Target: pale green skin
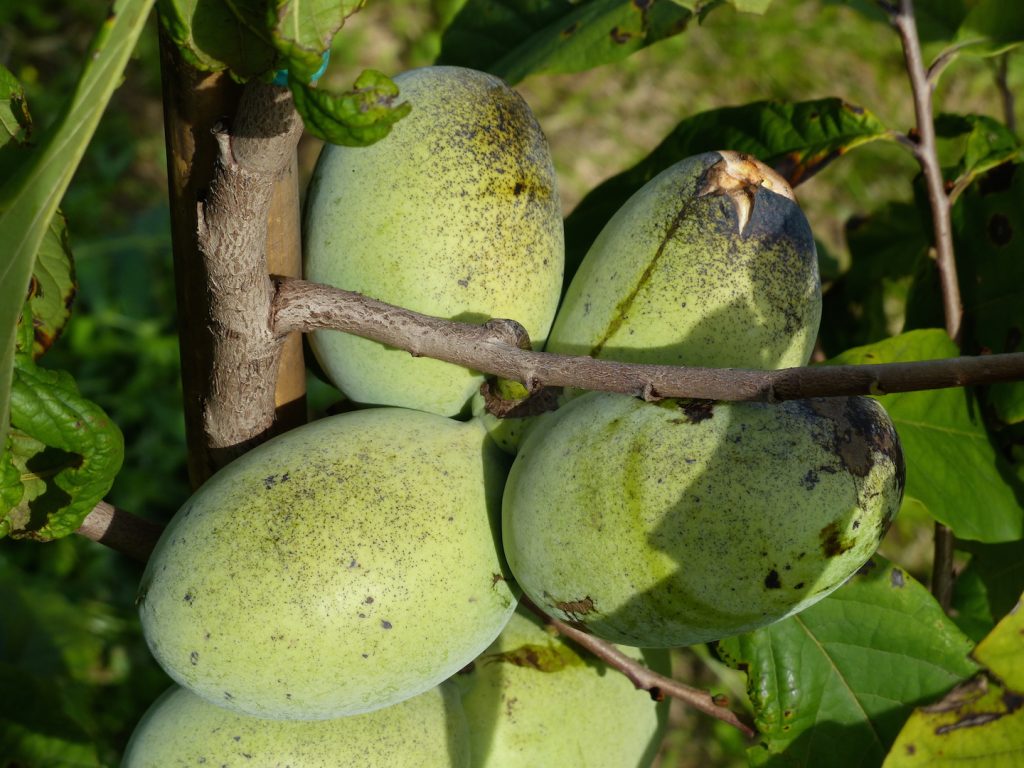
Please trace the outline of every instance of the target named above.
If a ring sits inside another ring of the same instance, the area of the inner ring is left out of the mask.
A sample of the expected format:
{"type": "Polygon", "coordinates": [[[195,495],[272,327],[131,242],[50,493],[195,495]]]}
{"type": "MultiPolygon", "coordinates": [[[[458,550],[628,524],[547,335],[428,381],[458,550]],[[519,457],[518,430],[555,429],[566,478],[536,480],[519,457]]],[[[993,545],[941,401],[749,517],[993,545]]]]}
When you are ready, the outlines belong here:
{"type": "Polygon", "coordinates": [[[521,447],[506,485],[503,504],[503,543],[510,567],[524,593],[553,616],[584,625],[588,631],[613,642],[644,647],[674,647],[714,640],[763,626],[810,606],[838,587],[872,555],[899,508],[904,482],[903,460],[895,430],[881,406],[869,398],[836,398],[771,404],[733,403],[700,404],[690,400],[647,403],[622,395],[588,392],[543,421],[521,447]]]}
{"type": "MultiPolygon", "coordinates": [[[[547,337],[561,293],[564,257],[561,211],[548,144],[527,105],[516,92],[491,75],[456,67],[427,67],[394,78],[413,111],[383,140],[367,148],[328,146],[322,152],[309,188],[304,225],[304,271],[307,279],[340,287],[429,315],[478,323],[494,317],[520,321],[538,350],[547,337]]],[[[462,367],[409,353],[336,331],[317,331],[309,338],[317,359],[330,380],[353,401],[403,406],[450,416],[462,413],[484,376],[462,367]]]]}
{"type": "Polygon", "coordinates": [[[181,768],[205,765],[215,768],[226,766],[313,768],[336,768],[343,765],[364,768],[469,768],[468,734],[457,687],[447,683],[394,706],[363,715],[322,721],[288,721],[259,719],[218,707],[176,685],[165,693],[147,711],[133,733],[122,762],[122,768],[181,768]]]}
{"type": "Polygon", "coordinates": [[[757,190],[747,226],[740,233],[736,207],[728,196],[698,196],[705,171],[721,159],[718,153],[710,152],[685,159],[656,176],[626,202],[601,231],[574,276],[558,313],[545,350],[554,353],[583,355],[626,362],[675,365],[769,369],[806,365],[813,350],[821,315],[820,281],[813,236],[797,203],[763,187],[757,190]]]}
{"type": "MultiPolygon", "coordinates": [[[[650,765],[661,742],[668,713],[668,701],[657,704],[646,691],[639,690],[622,674],[589,656],[582,656],[571,645],[540,627],[536,619],[516,612],[497,640],[476,660],[469,672],[458,676],[469,730],[473,768],[536,768],[540,766],[575,766],[590,768],[639,768],[650,765]]],[[[667,675],[670,670],[667,652],[620,647],[625,654],[667,675]]]]}
{"type": "Polygon", "coordinates": [[[162,536],[142,578],[138,602],[144,633],[153,655],[175,681],[215,703],[263,718],[324,719],[370,711],[406,699],[438,684],[473,659],[501,630],[516,605],[498,542],[498,513],[507,462],[479,426],[406,409],[378,408],[330,417],[284,434],[244,455],[211,478],[180,510],[162,536]]]}

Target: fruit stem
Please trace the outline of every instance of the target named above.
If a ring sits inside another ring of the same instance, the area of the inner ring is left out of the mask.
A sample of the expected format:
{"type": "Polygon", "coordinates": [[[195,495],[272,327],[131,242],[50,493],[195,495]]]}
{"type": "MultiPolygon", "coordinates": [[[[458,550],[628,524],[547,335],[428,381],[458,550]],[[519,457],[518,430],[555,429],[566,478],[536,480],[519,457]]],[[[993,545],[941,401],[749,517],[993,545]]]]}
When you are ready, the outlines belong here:
{"type": "Polygon", "coordinates": [[[614,645],[575,628],[546,614],[524,595],[520,602],[563,636],[626,676],[637,689],[647,691],[654,700],[661,701],[666,696],[676,698],[700,711],[735,727],[750,739],[756,736],[755,729],[723,705],[721,697],[685,684],[656,672],[619,651],[614,645]]]}

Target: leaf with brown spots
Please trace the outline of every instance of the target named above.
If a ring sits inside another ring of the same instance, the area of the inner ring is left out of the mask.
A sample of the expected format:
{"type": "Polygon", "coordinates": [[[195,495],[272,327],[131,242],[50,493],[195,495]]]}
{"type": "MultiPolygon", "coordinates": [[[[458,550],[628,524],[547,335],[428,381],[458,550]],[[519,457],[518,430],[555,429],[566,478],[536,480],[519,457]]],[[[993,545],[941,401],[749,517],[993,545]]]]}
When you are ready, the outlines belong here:
{"type": "Polygon", "coordinates": [[[66,222],[59,210],[52,219],[36,256],[27,298],[30,318],[23,312],[18,324],[31,323],[32,357],[37,359],[57,340],[71,313],[71,306],[76,290],[72,257],[67,234],[66,222]]]}
{"type": "Polygon", "coordinates": [[[971,764],[994,768],[1014,768],[1024,763],[1024,608],[1019,605],[975,648],[972,656],[987,667],[986,671],[934,703],[917,709],[906,723],[884,764],[885,768],[914,768],[918,766],[941,768],[971,764]]]}
{"type": "Polygon", "coordinates": [[[945,614],[926,589],[897,567],[877,556],[874,567],[856,575],[835,593],[797,615],[757,631],[718,642],[719,653],[730,666],[748,671],[748,687],[761,742],[750,751],[752,765],[769,764],[850,768],[879,764],[898,734],[900,726],[916,704],[934,699],[973,674],[977,668],[966,655],[972,645],[945,614]]]}
{"type": "MultiPolygon", "coordinates": [[[[1024,162],[999,166],[980,176],[957,200],[952,213],[954,245],[957,256],[957,269],[964,312],[962,327],[963,354],[1018,352],[1024,349],[1024,226],[1020,213],[1024,208],[1024,162]]],[[[923,260],[911,287],[907,305],[907,327],[942,327],[943,317],[934,260],[923,260]]],[[[1024,423],[1024,381],[991,385],[983,395],[999,420],[1008,424],[1024,423]]]]}

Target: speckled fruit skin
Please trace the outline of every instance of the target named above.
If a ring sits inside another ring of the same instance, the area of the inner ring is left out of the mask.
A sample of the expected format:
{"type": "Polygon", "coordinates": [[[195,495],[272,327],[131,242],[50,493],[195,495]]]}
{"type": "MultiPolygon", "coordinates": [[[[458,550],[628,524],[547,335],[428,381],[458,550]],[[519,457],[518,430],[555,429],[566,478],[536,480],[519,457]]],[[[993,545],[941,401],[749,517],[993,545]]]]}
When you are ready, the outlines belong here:
{"type": "Polygon", "coordinates": [[[879,403],[868,398],[826,398],[771,404],[668,400],[650,404],[623,395],[588,393],[572,401],[532,431],[519,452],[507,481],[503,504],[504,549],[519,586],[543,609],[613,642],[644,647],[684,646],[740,633],[769,624],[811,605],[839,586],[873,554],[899,508],[906,475],[897,433],[879,403]]]}
{"type": "Polygon", "coordinates": [[[552,329],[545,351],[640,363],[769,369],[806,365],[814,346],[821,315],[821,293],[815,246],[810,227],[784,179],[749,156],[730,152],[709,152],[685,159],[656,176],[621,207],[599,234],[573,278],[552,329]]]}
{"type": "MultiPolygon", "coordinates": [[[[479,323],[490,318],[511,318],[523,324],[538,350],[546,339],[560,296],[565,260],[560,204],[548,145],[530,109],[518,94],[495,77],[462,67],[427,67],[396,76],[402,99],[413,105],[411,114],[397,123],[388,137],[369,148],[326,147],[320,157],[308,193],[304,225],[305,277],[310,280],[326,283],[434,316],[479,323]]],[[[413,358],[409,353],[336,331],[317,331],[311,335],[311,345],[325,373],[352,401],[403,406],[450,416],[462,413],[484,377],[465,368],[427,358],[413,358]]]]}
{"type": "MultiPolygon", "coordinates": [[[[660,745],[668,715],[668,700],[657,705],[646,692],[638,691],[626,677],[593,658],[580,656],[572,646],[542,628],[534,617],[517,611],[496,641],[476,660],[469,671],[456,677],[464,691],[463,704],[469,726],[472,768],[536,768],[540,766],[577,766],[589,768],[640,768],[650,765],[660,745]]],[[[620,647],[624,653],[666,675],[670,667],[667,651],[620,647]]]]}
{"type": "Polygon", "coordinates": [[[323,719],[365,712],[396,703],[436,685],[470,661],[498,635],[517,603],[500,550],[498,513],[507,462],[478,425],[398,408],[378,408],[335,416],[296,429],[259,446],[217,473],[183,506],[162,535],[143,575],[138,601],[144,634],[154,656],[175,681],[211,701],[262,718],[323,719]]]}
{"type": "Polygon", "coordinates": [[[127,748],[120,768],[191,768],[198,765],[309,768],[336,768],[343,765],[364,768],[469,768],[468,734],[457,687],[447,683],[387,709],[351,717],[316,722],[271,720],[253,718],[212,704],[175,685],[153,704],[136,727],[127,748]]]}

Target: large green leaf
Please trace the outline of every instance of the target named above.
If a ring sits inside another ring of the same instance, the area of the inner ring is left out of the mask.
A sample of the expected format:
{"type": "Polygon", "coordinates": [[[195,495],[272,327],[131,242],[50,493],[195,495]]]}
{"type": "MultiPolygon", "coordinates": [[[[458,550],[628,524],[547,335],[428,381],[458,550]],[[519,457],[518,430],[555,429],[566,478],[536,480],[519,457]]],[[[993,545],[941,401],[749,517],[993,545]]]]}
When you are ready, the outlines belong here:
{"type": "MultiPolygon", "coordinates": [[[[988,173],[962,195],[953,211],[954,234],[964,311],[964,330],[970,351],[1012,352],[1020,350],[1024,327],[1024,219],[1020,216],[1024,208],[1024,166],[1016,164],[1000,167],[988,173]]],[[[995,385],[988,389],[987,396],[1000,418],[1007,423],[1024,423],[1024,381],[995,385]]]]}
{"type": "Polygon", "coordinates": [[[159,0],[159,13],[164,29],[189,63],[203,71],[218,71],[229,69],[234,77],[242,81],[277,69],[279,55],[267,25],[269,11],[266,0],[159,0]]]}
{"type": "Polygon", "coordinates": [[[19,503],[0,517],[0,535],[48,540],[74,533],[88,513],[107,493],[123,460],[123,439],[119,430],[99,407],[81,396],[72,378],[64,372],[40,369],[25,358],[20,358],[14,377],[11,401],[11,455],[23,485],[23,493],[19,503]]]}
{"type": "Polygon", "coordinates": [[[621,59],[648,45],[681,32],[694,20],[699,5],[706,12],[720,3],[702,3],[696,0],[468,0],[444,33],[438,63],[464,66],[490,72],[512,83],[539,72],[578,72],[621,59]]]}
{"type": "Polygon", "coordinates": [[[44,135],[32,156],[19,164],[0,186],[0,241],[4,246],[0,251],[0,446],[7,433],[16,326],[28,287],[34,260],[61,199],[93,134],[104,109],[117,85],[137,39],[143,28],[153,0],[117,0],[89,49],[85,66],[74,93],[60,116],[44,135]]]}
{"type": "Polygon", "coordinates": [[[904,727],[884,764],[884,768],[955,768],[966,765],[975,765],[987,768],[1017,768],[1024,763],[1024,611],[1018,602],[1016,610],[1007,615],[975,649],[973,655],[988,671],[949,694],[940,701],[915,711],[904,727]]]}
{"type": "MultiPolygon", "coordinates": [[[[1024,536],[1024,488],[1010,466],[993,448],[974,397],[968,390],[946,389],[886,395],[880,399],[897,428],[906,458],[907,478],[905,498],[921,502],[934,518],[950,527],[959,538],[991,542],[1011,541],[1024,536]]],[[[959,351],[941,329],[929,329],[908,332],[875,344],[851,349],[830,360],[830,364],[861,364],[911,361],[955,357],[959,351]]]]}
{"type": "MultiPolygon", "coordinates": [[[[952,210],[953,235],[963,310],[962,344],[965,354],[1020,352],[1024,331],[1024,235],[1020,213],[1024,208],[1024,163],[1007,163],[981,175],[958,199],[952,210]]],[[[907,308],[907,327],[932,327],[944,324],[939,281],[933,260],[923,261],[910,292],[907,308]]],[[[1000,421],[1010,424],[1024,423],[1024,381],[991,385],[982,393],[1000,421]]]]}
{"type": "Polygon", "coordinates": [[[702,152],[726,149],[752,154],[780,171],[794,184],[808,178],[837,157],[865,143],[891,137],[884,125],[870,112],[834,98],[797,102],[768,101],[707,111],[684,120],[645,158],[633,167],[609,179],[590,192],[574,210],[565,223],[567,281],[604,225],[628,198],[659,173],[682,159],[702,152]]]}
{"type": "Polygon", "coordinates": [[[406,102],[395,103],[399,96],[398,86],[383,74],[374,70],[366,70],[356,81],[352,90],[336,96],[322,89],[309,87],[292,76],[289,83],[295,99],[295,106],[310,133],[328,142],[348,146],[366,146],[379,140],[390,132],[392,125],[411,111],[411,105],[406,102]]]}
{"type": "Polygon", "coordinates": [[[931,224],[914,203],[893,202],[867,216],[849,220],[845,233],[850,255],[850,268],[832,284],[824,295],[820,339],[827,354],[834,354],[853,346],[877,342],[902,330],[907,290],[921,259],[927,258],[931,224]]]}
{"type": "Polygon", "coordinates": [[[753,764],[840,768],[878,765],[915,704],[932,699],[968,677],[977,669],[967,656],[972,644],[944,614],[929,592],[901,569],[877,556],[838,591],[803,612],[765,628],[718,642],[719,653],[733,666],[745,669],[761,743],[750,750],[753,764]]]}

